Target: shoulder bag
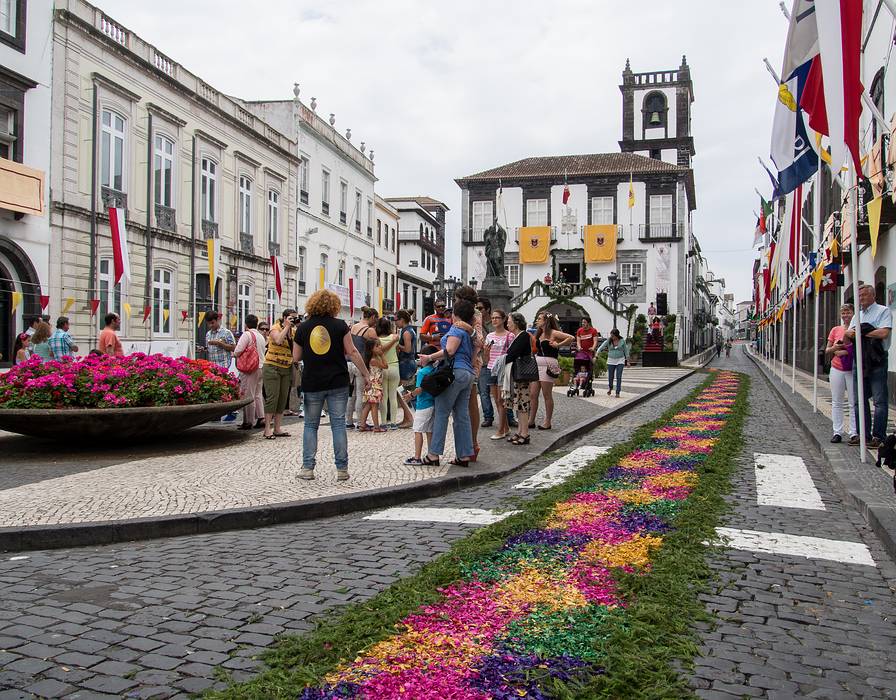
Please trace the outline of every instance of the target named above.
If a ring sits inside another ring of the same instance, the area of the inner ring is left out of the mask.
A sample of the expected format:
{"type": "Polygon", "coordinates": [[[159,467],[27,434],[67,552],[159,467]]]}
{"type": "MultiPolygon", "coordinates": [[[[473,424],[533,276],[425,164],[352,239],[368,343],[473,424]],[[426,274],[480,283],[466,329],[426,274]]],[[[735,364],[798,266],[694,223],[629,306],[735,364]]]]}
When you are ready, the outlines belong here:
{"type": "Polygon", "coordinates": [[[421,383],[421,388],[433,396],[438,396],[450,387],[453,383],[455,379],[454,372],[454,355],[450,355],[450,359],[440,362],[436,370],[424,377],[421,383]]]}

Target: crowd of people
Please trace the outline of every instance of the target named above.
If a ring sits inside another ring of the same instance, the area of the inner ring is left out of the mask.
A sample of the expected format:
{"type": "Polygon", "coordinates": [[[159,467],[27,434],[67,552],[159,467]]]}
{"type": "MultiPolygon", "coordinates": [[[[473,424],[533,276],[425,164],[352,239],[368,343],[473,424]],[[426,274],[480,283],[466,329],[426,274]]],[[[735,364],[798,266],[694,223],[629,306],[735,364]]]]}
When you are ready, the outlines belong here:
{"type": "Polygon", "coordinates": [[[604,340],[586,317],[574,336],[561,330],[555,315],[540,311],[530,327],[523,315],[492,308],[489,300],[468,286],[457,289],[449,312],[447,303],[439,299],[417,330],[413,310],[398,310],[392,318],[382,317],[374,308],[362,307],[360,319],[350,325],[338,318],[341,307],[338,296],[325,289],[311,295],[303,317],[293,309],[286,309],[269,329],[253,315],[249,315],[237,341],[212,311],[207,317],[209,360],[226,367],[235,360],[244,398],[253,399],[244,409],[241,430],[263,429],[266,440],[291,436],[281,425],[293,389],[300,396],[304,408],[303,461],[299,479],[314,479],[321,415],[329,416],[338,480],[348,479],[347,431],[380,433],[411,428],[413,452],[404,462],[410,466],[438,466],[445,451],[451,422],[454,452],[450,465],[466,467],[480,457],[480,430],[495,428],[489,439],[519,446],[531,444],[531,430],[553,430],[554,385],[560,376],[559,354],[564,347],[591,370],[596,353],[608,350],[609,379],[607,395],[620,394],[622,370],[628,360],[628,347],[617,330],[604,340]],[[542,420],[536,419],[543,405],[542,420]]]}

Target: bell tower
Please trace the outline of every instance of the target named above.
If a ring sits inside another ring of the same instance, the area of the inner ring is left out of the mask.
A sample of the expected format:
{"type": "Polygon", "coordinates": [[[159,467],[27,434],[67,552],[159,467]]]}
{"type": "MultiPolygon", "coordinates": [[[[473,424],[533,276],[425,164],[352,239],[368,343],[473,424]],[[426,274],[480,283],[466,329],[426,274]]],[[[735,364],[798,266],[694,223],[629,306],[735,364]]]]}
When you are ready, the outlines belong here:
{"type": "Polygon", "coordinates": [[[682,56],[682,63],[677,69],[637,73],[633,72],[627,59],[620,88],[623,99],[623,131],[620,149],[624,152],[631,152],[687,167],[691,167],[691,159],[695,152],[691,130],[691,105],[694,100],[693,87],[686,58],[682,56]]]}

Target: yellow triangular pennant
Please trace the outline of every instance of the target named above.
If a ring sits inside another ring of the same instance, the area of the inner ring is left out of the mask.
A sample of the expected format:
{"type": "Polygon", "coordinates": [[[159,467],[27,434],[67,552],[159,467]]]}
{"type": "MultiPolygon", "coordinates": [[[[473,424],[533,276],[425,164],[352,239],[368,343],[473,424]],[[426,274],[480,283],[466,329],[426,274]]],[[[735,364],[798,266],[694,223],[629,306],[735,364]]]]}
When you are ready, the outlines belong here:
{"type": "Polygon", "coordinates": [[[202,311],[198,313],[197,321],[197,325],[202,326],[202,323],[203,325],[205,319],[206,313],[205,311],[202,311]]]}
{"type": "Polygon", "coordinates": [[[13,291],[11,294],[12,300],[11,309],[11,313],[15,313],[18,307],[21,303],[23,299],[23,292],[13,291]]]}
{"type": "Polygon", "coordinates": [[[125,313],[126,320],[129,320],[131,316],[132,312],[132,308],[130,303],[126,302],[125,301],[122,305],[123,309],[125,313]]]}
{"type": "Polygon", "coordinates": [[[877,243],[879,232],[881,215],[882,201],[882,197],[878,197],[867,203],[867,210],[869,222],[871,245],[872,260],[876,253],[877,243]]]}
{"type": "Polygon", "coordinates": [[[824,267],[823,263],[818,265],[812,273],[814,284],[814,293],[818,293],[820,286],[824,273],[824,267]]]}
{"type": "Polygon", "coordinates": [[[168,308],[164,308],[166,309],[163,309],[163,316],[164,322],[168,323],[167,322],[169,318],[170,314],[170,310],[168,308]]]}
{"type": "Polygon", "coordinates": [[[64,306],[61,313],[64,316],[71,308],[75,302],[75,297],[67,297],[64,302],[64,306]]]}

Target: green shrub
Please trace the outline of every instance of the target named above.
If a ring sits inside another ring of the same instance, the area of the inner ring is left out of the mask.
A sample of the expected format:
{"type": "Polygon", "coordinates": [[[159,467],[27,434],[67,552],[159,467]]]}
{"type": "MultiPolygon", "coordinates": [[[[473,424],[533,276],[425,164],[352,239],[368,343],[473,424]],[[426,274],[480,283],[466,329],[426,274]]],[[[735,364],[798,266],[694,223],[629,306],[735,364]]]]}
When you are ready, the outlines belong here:
{"type": "Polygon", "coordinates": [[[665,317],[664,344],[664,351],[670,351],[674,350],[674,342],[676,335],[676,314],[670,314],[665,317]]]}
{"type": "Polygon", "coordinates": [[[638,314],[635,321],[635,324],[630,343],[630,350],[633,354],[640,355],[643,351],[647,330],[647,320],[645,314],[638,314]]]}

